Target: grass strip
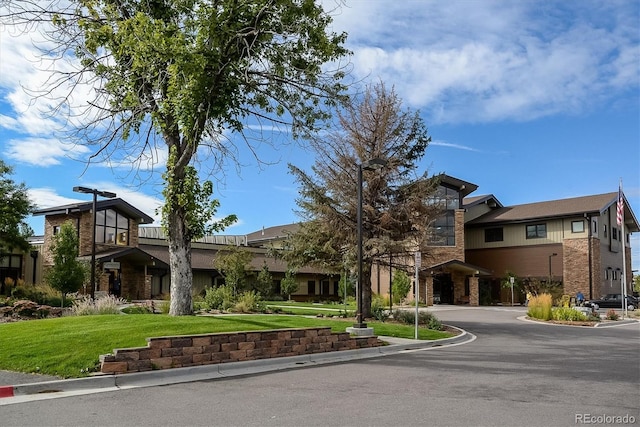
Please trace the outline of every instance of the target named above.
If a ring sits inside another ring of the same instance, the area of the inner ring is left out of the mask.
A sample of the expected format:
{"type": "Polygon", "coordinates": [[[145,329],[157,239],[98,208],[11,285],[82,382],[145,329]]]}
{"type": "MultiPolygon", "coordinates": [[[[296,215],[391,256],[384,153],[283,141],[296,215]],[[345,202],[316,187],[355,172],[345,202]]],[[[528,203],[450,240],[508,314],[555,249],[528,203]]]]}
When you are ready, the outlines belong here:
{"type": "MultiPolygon", "coordinates": [[[[330,326],[334,332],[342,332],[354,322],[345,320],[323,319],[298,316],[261,315],[184,316],[174,317],[166,315],[137,314],[133,315],[110,315],[67,317],[0,324],[0,370],[53,375],[66,378],[83,377],[99,368],[99,355],[111,353],[116,348],[123,348],[145,346],[147,337],[153,337],[273,329],[330,326]]],[[[369,322],[377,335],[413,338],[414,330],[412,326],[375,322],[369,322]]],[[[419,329],[419,338],[429,340],[449,337],[449,333],[424,329],[419,329]]]]}

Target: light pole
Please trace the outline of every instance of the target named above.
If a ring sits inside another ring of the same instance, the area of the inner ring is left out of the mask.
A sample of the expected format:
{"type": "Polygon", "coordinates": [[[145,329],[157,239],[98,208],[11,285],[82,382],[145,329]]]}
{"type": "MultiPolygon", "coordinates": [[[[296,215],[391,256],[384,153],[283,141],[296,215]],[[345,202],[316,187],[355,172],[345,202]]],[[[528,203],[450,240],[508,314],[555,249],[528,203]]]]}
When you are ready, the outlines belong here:
{"type": "Polygon", "coordinates": [[[92,241],[91,264],[91,292],[90,294],[92,301],[95,297],[96,284],[95,279],[96,274],[95,269],[96,245],[96,208],[97,196],[108,198],[115,198],[117,194],[110,192],[79,186],[77,186],[72,188],[74,192],[89,194],[93,194],[92,207],[92,218],[93,216],[92,225],[92,241]]]}
{"type": "Polygon", "coordinates": [[[362,193],[363,181],[363,170],[376,170],[386,166],[387,161],[379,158],[375,158],[358,165],[357,210],[357,242],[358,281],[357,304],[356,322],[353,327],[360,329],[367,327],[363,317],[363,287],[362,272],[363,256],[362,227],[363,229],[362,220],[363,197],[362,193]]]}
{"type": "Polygon", "coordinates": [[[551,285],[552,277],[552,263],[551,265],[552,257],[559,255],[557,253],[553,253],[548,257],[549,259],[549,285],[551,285]]]}

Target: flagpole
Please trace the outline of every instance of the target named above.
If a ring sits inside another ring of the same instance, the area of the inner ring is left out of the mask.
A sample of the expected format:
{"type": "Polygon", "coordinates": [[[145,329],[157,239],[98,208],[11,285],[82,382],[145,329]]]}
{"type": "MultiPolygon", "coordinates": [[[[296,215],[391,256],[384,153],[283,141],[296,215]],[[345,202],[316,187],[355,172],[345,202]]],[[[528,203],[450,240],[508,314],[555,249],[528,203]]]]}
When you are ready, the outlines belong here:
{"type": "Polygon", "coordinates": [[[628,317],[628,306],[626,298],[627,293],[626,286],[626,236],[624,218],[624,198],[622,188],[622,179],[620,179],[617,206],[617,222],[621,229],[621,234],[620,238],[622,249],[622,266],[621,289],[622,300],[624,317],[628,317]]]}

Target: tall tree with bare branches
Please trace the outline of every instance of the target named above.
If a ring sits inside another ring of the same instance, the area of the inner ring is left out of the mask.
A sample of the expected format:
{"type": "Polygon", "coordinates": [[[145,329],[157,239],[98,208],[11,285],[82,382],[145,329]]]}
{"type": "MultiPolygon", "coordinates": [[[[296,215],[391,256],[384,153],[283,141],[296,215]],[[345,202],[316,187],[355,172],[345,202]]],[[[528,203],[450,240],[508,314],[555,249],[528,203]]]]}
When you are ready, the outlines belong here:
{"type": "Polygon", "coordinates": [[[196,159],[201,159],[197,166],[213,173],[238,152],[228,134],[240,134],[255,154],[247,130],[267,124],[284,129],[294,137],[316,130],[344,89],[339,60],[349,52],[343,47],[346,35],[328,31],[332,18],[313,0],[8,0],[1,3],[0,16],[3,25],[14,25],[31,31],[38,25],[47,30],[54,47],[43,53],[49,57],[75,59],[51,78],[45,93],[53,96],[68,87],[68,94],[55,99],[54,114],[68,114],[68,121],[74,125],[79,142],[94,146],[92,158],[112,160],[118,156],[130,162],[158,159],[157,152],[165,150],[167,154],[164,188],[163,222],[168,234],[171,274],[171,315],[192,314],[191,241],[207,230],[221,230],[235,219],[229,218],[203,226],[213,217],[217,202],[210,202],[211,184],[199,184],[201,170],[196,170],[196,159]],[[80,84],[88,84],[93,95],[80,111],[70,106],[80,84]]]}
{"type": "Polygon", "coordinates": [[[350,104],[336,114],[337,126],[329,133],[320,135],[310,142],[317,155],[310,174],[291,164],[290,168],[300,185],[300,197],[297,201],[302,219],[300,231],[291,237],[288,251],[284,255],[290,263],[310,263],[339,273],[346,267],[355,269],[357,245],[358,179],[359,169],[371,159],[383,159],[387,165],[376,171],[362,170],[363,304],[364,317],[370,316],[371,292],[371,267],[375,259],[386,253],[404,253],[421,248],[430,236],[430,224],[441,210],[430,199],[437,187],[437,178],[416,175],[417,162],[423,157],[431,139],[423,122],[418,113],[403,109],[401,100],[393,89],[388,90],[383,83],[367,86],[362,96],[353,96],[350,104]]]}

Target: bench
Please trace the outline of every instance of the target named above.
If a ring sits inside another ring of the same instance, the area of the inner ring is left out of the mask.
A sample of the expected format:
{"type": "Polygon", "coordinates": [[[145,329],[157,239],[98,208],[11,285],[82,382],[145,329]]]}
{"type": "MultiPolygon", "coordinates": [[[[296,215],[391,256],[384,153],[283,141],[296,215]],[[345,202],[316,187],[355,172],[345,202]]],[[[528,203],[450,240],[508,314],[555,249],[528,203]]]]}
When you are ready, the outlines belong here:
{"type": "Polygon", "coordinates": [[[459,305],[465,304],[469,304],[470,302],[470,297],[469,295],[465,295],[458,298],[457,303],[459,305]]]}

